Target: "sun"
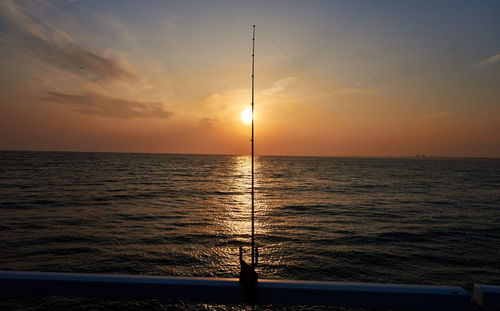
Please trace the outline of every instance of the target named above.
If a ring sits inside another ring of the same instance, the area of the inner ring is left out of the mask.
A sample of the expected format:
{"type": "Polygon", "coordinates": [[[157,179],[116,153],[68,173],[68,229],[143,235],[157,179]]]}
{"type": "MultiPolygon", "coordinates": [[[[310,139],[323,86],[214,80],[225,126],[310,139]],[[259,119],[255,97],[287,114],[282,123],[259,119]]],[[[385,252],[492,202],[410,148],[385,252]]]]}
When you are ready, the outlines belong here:
{"type": "Polygon", "coordinates": [[[252,122],[252,110],[249,106],[249,108],[246,108],[241,114],[241,118],[244,123],[249,124],[252,122]]]}

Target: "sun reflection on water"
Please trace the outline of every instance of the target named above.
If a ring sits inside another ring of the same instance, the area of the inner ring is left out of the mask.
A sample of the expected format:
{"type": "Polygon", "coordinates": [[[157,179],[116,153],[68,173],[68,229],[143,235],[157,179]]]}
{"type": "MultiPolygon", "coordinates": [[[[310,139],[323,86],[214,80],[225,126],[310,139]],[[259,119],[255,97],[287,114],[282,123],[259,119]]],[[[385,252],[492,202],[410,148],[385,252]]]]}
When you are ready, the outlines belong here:
{"type": "MultiPolygon", "coordinates": [[[[223,224],[225,228],[225,233],[236,237],[238,241],[245,243],[250,241],[251,233],[251,156],[238,156],[235,160],[232,172],[228,173],[231,175],[230,182],[230,204],[224,205],[225,216],[223,224]]],[[[265,210],[257,190],[255,191],[255,212],[256,216],[262,214],[262,210],[265,210]]],[[[256,160],[254,164],[255,180],[255,188],[258,188],[260,175],[260,166],[256,160]]],[[[261,225],[257,216],[255,222],[256,231],[259,230],[259,234],[264,234],[265,232],[261,225]]]]}
{"type": "MultiPolygon", "coordinates": [[[[239,246],[243,246],[245,259],[249,260],[251,239],[251,156],[236,156],[233,160],[227,171],[228,181],[220,191],[221,195],[218,201],[217,221],[214,222],[214,231],[222,235],[227,242],[224,247],[214,250],[219,258],[219,269],[233,269],[235,273],[239,270],[238,258],[239,246]]],[[[266,220],[266,214],[268,214],[268,207],[264,199],[262,175],[261,165],[256,157],[254,165],[255,178],[254,182],[255,188],[255,223],[256,245],[261,251],[259,238],[268,235],[271,228],[266,220]]],[[[265,256],[259,260],[262,264],[265,256]]]]}

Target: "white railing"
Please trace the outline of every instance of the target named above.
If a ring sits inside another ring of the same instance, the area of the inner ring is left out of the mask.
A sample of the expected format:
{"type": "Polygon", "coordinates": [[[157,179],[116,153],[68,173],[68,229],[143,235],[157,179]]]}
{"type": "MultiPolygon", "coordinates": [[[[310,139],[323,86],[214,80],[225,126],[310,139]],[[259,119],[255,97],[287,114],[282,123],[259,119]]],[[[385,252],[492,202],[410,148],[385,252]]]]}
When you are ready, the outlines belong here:
{"type": "MultiPolygon", "coordinates": [[[[39,272],[0,271],[0,294],[28,294],[62,296],[91,296],[100,297],[151,298],[177,301],[232,304],[243,303],[242,291],[237,279],[182,277],[144,276],[39,272]]],[[[463,288],[456,286],[411,285],[333,282],[270,280],[260,279],[257,287],[256,304],[324,305],[363,308],[382,308],[404,310],[469,310],[471,297],[463,288]]],[[[498,307],[498,294],[492,294],[493,288],[482,285],[476,285],[474,296],[479,304],[486,308],[490,305],[498,307]]],[[[492,286],[497,291],[499,286],[492,286]]]]}

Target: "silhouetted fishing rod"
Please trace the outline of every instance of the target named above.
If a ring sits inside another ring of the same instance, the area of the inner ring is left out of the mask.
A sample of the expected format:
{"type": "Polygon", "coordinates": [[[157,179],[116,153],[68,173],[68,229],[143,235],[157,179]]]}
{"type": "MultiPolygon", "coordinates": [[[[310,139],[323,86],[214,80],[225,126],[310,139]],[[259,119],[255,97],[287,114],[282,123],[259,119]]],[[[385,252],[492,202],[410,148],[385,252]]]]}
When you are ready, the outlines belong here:
{"type": "Polygon", "coordinates": [[[255,209],[254,205],[255,201],[254,180],[254,98],[255,54],[255,25],[253,25],[252,48],[252,62],[251,85],[252,128],[251,141],[251,264],[247,264],[243,259],[242,252],[242,248],[240,245],[240,264],[241,268],[239,280],[243,290],[244,301],[253,303],[255,302],[256,294],[256,288],[258,281],[258,277],[255,268],[258,263],[258,249],[255,245],[255,219],[254,215],[255,209]]]}
{"type": "Polygon", "coordinates": [[[251,205],[252,209],[251,214],[252,219],[251,220],[251,239],[252,237],[251,245],[252,251],[251,253],[252,265],[255,265],[255,255],[254,250],[256,253],[255,246],[254,217],[254,78],[255,72],[254,68],[255,58],[255,25],[253,25],[252,51],[252,73],[251,77],[252,85],[252,99],[251,103],[252,109],[252,127],[251,150],[251,181],[252,179],[251,186],[251,205]]]}

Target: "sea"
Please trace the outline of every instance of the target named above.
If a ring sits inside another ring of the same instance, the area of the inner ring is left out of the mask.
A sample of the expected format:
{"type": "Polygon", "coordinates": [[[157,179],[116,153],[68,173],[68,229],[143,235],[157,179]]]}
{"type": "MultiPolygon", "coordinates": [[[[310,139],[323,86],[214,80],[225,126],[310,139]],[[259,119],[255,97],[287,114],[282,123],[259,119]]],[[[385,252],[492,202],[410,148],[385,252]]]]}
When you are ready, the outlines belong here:
{"type": "MultiPolygon", "coordinates": [[[[475,283],[500,285],[500,159],[416,157],[398,158],[357,158],[257,156],[255,162],[255,242],[259,250],[258,277],[268,279],[374,282],[408,284],[459,285],[470,291],[475,283]]],[[[69,272],[173,276],[239,277],[239,247],[243,246],[245,258],[250,259],[251,221],[251,160],[250,156],[110,153],[2,151],[0,155],[0,270],[69,272]]],[[[251,306],[232,306],[148,300],[25,296],[14,296],[1,294],[0,309],[7,310],[245,310],[251,306]]],[[[258,307],[265,309],[301,310],[306,307],[258,307]]]]}

